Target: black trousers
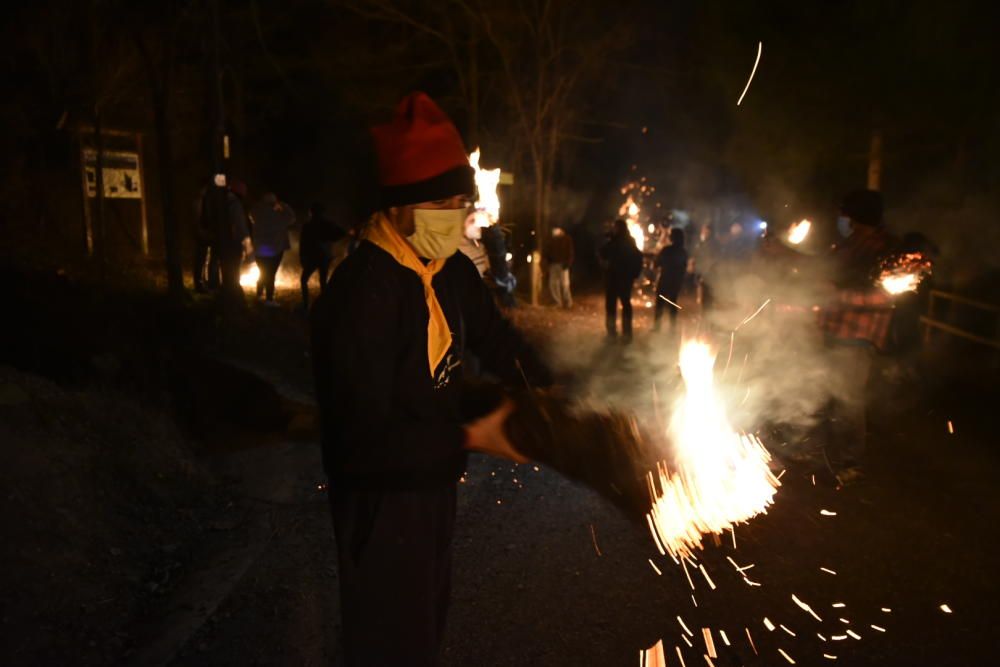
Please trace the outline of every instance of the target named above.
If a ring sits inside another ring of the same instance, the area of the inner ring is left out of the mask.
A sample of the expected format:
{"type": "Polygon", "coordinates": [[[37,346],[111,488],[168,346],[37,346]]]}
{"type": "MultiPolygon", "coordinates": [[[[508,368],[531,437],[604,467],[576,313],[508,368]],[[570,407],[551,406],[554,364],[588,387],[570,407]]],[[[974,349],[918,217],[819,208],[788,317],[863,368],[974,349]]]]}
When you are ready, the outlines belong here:
{"type": "Polygon", "coordinates": [[[622,333],[627,339],[632,337],[632,319],[633,311],[631,303],[632,281],[618,281],[608,280],[606,284],[606,327],[608,335],[612,336],[616,335],[617,306],[620,301],[622,308],[622,333]]]}
{"type": "Polygon", "coordinates": [[[398,492],[331,490],[330,501],[337,543],[344,652],[349,667],[397,665],[430,666],[438,664],[450,594],[451,568],[451,547],[456,505],[456,487],[452,485],[428,490],[398,492]]]}
{"type": "Polygon", "coordinates": [[[217,289],[220,282],[220,269],[218,255],[208,241],[197,240],[192,269],[193,281],[195,288],[200,290],[206,288],[206,281],[208,289],[217,289]]]}
{"type": "Polygon", "coordinates": [[[259,269],[259,276],[256,287],[258,298],[266,293],[266,297],[269,301],[274,299],[274,295],[276,276],[282,260],[282,252],[277,255],[272,257],[256,257],[256,263],[259,269]]]}
{"type": "Polygon", "coordinates": [[[319,276],[321,292],[325,290],[327,281],[330,259],[325,259],[318,262],[303,262],[300,280],[304,309],[308,311],[309,305],[309,288],[308,283],[313,273],[318,272],[319,276]]]}
{"type": "Polygon", "coordinates": [[[654,325],[654,329],[659,330],[661,320],[664,309],[668,309],[669,311],[671,330],[675,328],[676,322],[678,315],[678,308],[658,297],[662,295],[674,303],[678,303],[679,294],[680,290],[673,291],[669,291],[658,289],[655,305],[654,325]]]}

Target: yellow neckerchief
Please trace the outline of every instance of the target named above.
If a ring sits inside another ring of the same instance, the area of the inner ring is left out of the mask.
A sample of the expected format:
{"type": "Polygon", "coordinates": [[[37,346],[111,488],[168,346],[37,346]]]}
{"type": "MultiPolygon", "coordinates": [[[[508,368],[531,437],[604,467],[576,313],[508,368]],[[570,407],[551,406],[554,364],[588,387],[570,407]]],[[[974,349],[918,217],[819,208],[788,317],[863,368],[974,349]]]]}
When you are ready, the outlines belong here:
{"type": "Polygon", "coordinates": [[[418,257],[412,247],[397,231],[383,213],[376,213],[368,225],[364,238],[385,251],[401,265],[417,273],[423,283],[425,300],[429,311],[429,317],[427,329],[427,348],[430,371],[432,378],[435,370],[446,355],[452,343],[452,337],[448,323],[432,286],[432,277],[444,267],[447,259],[434,259],[425,265],[418,257]]]}

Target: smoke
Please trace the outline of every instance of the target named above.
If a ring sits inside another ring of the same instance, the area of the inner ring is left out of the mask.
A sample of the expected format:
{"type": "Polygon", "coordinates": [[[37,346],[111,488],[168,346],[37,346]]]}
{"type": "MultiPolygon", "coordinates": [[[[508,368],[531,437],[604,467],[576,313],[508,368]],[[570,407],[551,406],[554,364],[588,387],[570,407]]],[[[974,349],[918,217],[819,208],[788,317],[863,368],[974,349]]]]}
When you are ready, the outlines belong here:
{"type": "Polygon", "coordinates": [[[679,344],[688,337],[707,340],[716,351],[715,383],[727,405],[728,416],[735,427],[750,433],[760,431],[765,445],[778,453],[822,443],[817,428],[826,419],[826,408],[832,399],[854,403],[864,395],[864,372],[841,362],[837,349],[826,346],[813,308],[829,297],[823,260],[781,249],[778,254],[745,261],[719,262],[706,279],[711,280],[713,307],[702,316],[691,295],[681,297],[682,312],[678,332],[649,332],[648,310],[636,307],[636,336],[633,345],[602,342],[600,327],[604,321],[595,317],[585,333],[573,326],[575,336],[561,334],[554,349],[559,366],[576,368],[582,374],[579,392],[591,402],[633,411],[650,430],[664,433],[675,401],[684,387],[677,366],[679,344]]]}

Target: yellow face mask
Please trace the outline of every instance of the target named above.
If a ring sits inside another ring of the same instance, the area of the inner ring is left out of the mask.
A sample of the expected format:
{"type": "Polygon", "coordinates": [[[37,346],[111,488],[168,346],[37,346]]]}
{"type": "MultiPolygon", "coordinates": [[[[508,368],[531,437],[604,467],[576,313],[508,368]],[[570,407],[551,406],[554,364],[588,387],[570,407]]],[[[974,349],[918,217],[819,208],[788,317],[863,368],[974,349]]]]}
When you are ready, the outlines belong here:
{"type": "Polygon", "coordinates": [[[411,244],[419,256],[428,259],[446,259],[456,252],[461,241],[467,212],[465,208],[459,209],[413,209],[415,232],[407,237],[407,241],[411,244]]]}

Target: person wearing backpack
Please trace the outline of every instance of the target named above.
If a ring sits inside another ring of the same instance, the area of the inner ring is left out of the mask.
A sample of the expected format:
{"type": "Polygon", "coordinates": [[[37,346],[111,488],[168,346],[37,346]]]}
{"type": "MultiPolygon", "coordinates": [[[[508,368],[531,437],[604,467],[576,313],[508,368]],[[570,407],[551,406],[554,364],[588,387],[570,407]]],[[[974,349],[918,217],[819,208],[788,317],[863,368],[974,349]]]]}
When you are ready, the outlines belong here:
{"type": "Polygon", "coordinates": [[[610,339],[617,338],[617,307],[620,301],[622,308],[622,338],[626,343],[632,340],[632,313],[631,296],[634,282],[641,274],[643,263],[643,256],[629,232],[625,219],[616,219],[610,238],[600,250],[600,256],[606,267],[605,289],[606,320],[607,334],[610,339]]]}

